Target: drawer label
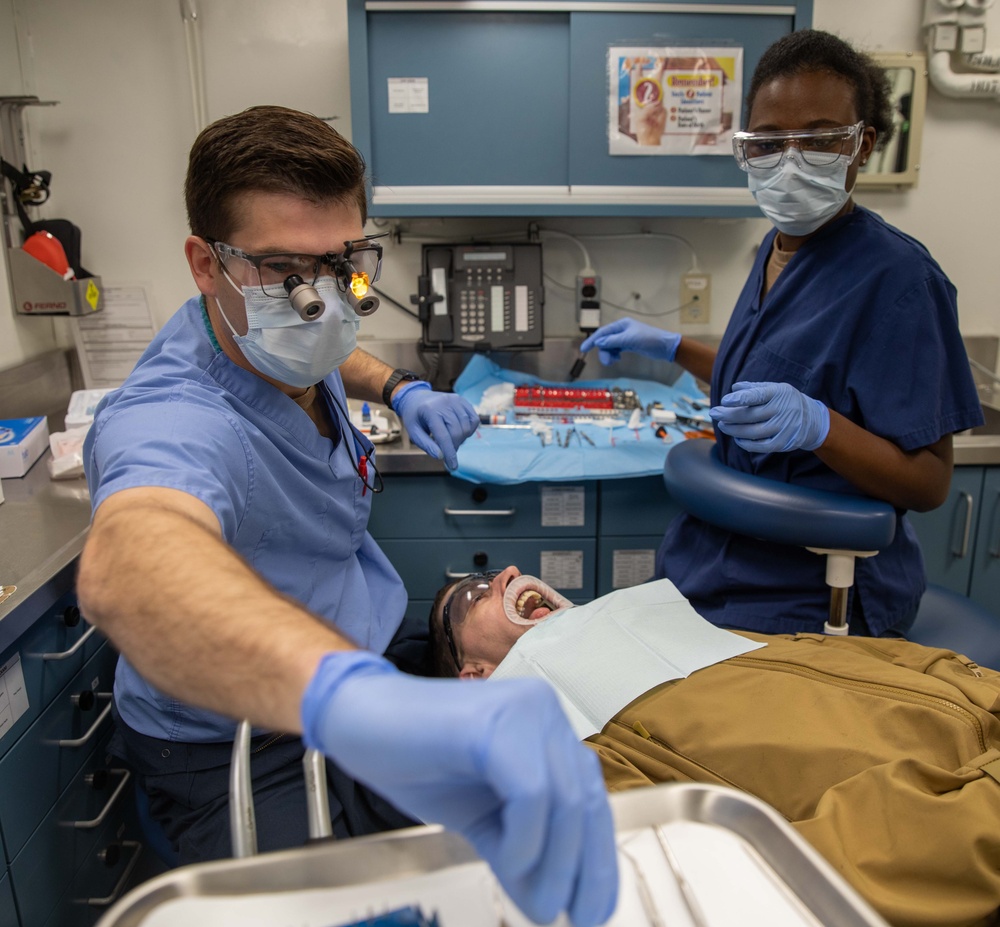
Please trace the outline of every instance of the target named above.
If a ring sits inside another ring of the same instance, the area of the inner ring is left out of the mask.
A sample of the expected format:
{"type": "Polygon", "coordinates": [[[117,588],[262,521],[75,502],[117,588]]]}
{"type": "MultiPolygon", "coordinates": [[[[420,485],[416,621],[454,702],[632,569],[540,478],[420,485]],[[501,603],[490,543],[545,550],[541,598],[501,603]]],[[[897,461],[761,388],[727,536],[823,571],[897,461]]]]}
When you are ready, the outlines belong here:
{"type": "Polygon", "coordinates": [[[540,554],[540,579],[544,582],[556,589],[570,590],[583,588],[583,571],[584,555],[582,550],[542,550],[540,554]]]}
{"type": "Polygon", "coordinates": [[[18,720],[28,709],[29,705],[19,653],[0,667],[0,738],[7,734],[18,720]]]}
{"type": "Polygon", "coordinates": [[[541,527],[581,527],[585,525],[585,488],[581,486],[542,486],[541,491],[541,527]]]}
{"type": "Polygon", "coordinates": [[[655,550],[649,549],[635,549],[631,550],[617,549],[613,551],[613,565],[612,588],[617,589],[627,588],[641,584],[653,579],[655,570],[655,550]]]}

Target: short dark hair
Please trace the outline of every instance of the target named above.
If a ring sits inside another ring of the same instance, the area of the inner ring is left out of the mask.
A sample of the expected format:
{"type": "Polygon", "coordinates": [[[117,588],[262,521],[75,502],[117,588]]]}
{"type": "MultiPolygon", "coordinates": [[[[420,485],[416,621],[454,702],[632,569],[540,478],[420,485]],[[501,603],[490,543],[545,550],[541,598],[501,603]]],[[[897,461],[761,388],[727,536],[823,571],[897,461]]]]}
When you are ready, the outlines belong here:
{"type": "Polygon", "coordinates": [[[334,202],[358,205],[363,224],[367,217],[366,165],[359,151],[319,117],[283,107],[259,105],[223,118],[203,129],[191,148],[185,187],[185,198],[191,234],[224,241],[238,225],[237,198],[247,192],[286,193],[319,203],[334,202]]]}
{"type": "Polygon", "coordinates": [[[454,582],[449,582],[438,591],[431,608],[429,619],[429,642],[428,646],[430,667],[430,675],[435,677],[454,678],[459,676],[460,668],[456,666],[444,633],[442,607],[444,599],[454,586],[454,582]]]}
{"type": "Polygon", "coordinates": [[[891,85],[885,72],[869,55],[859,51],[837,36],[820,30],[805,29],[788,34],[771,45],[763,54],[752,76],[746,100],[746,109],[748,117],[760,87],[779,77],[808,72],[829,72],[840,76],[854,88],[856,110],[860,119],[877,131],[876,148],[882,149],[890,140],[894,131],[891,85]]]}

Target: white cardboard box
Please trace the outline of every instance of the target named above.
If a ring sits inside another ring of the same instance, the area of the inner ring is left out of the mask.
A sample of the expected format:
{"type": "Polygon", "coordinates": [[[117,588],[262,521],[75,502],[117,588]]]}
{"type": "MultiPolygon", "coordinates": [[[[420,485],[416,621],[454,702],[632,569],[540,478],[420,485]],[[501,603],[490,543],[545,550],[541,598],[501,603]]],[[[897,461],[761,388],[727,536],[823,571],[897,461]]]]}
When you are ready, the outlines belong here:
{"type": "Polygon", "coordinates": [[[45,451],[48,447],[49,437],[46,417],[33,417],[20,419],[0,420],[0,478],[15,478],[23,476],[45,451]]]}

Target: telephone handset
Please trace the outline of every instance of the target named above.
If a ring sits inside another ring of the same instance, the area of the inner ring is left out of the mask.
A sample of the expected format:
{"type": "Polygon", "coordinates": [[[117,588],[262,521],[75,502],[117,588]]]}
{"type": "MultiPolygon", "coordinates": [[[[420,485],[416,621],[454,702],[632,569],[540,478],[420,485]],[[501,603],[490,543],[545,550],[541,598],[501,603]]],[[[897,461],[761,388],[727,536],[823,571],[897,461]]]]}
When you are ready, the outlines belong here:
{"type": "Polygon", "coordinates": [[[450,249],[434,248],[426,252],[425,259],[430,278],[431,291],[435,299],[430,304],[425,333],[426,341],[433,343],[450,343],[454,337],[452,319],[449,313],[448,292],[448,280],[451,275],[452,255],[450,249]]]}
{"type": "Polygon", "coordinates": [[[544,300],[541,263],[541,245],[536,243],[519,244],[425,245],[423,249],[424,274],[419,281],[421,294],[417,300],[424,327],[422,341],[423,347],[447,350],[540,350],[543,346],[542,308],[544,300]]]}

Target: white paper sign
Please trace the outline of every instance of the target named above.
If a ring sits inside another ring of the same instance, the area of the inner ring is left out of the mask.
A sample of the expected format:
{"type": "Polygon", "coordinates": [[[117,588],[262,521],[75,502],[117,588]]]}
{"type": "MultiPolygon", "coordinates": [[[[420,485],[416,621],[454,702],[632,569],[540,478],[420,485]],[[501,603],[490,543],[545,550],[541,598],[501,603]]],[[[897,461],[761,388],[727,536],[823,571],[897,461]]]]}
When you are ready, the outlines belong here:
{"type": "Polygon", "coordinates": [[[27,711],[29,705],[19,653],[0,667],[0,738],[10,731],[19,718],[27,711]]]}
{"type": "Polygon", "coordinates": [[[73,331],[85,387],[89,389],[116,388],[122,384],[155,334],[155,330],[145,288],[139,285],[106,286],[104,290],[104,309],[88,316],[73,319],[73,331]]]}
{"type": "Polygon", "coordinates": [[[429,113],[429,87],[427,78],[388,78],[388,110],[389,114],[406,113],[429,113]]]}
{"type": "Polygon", "coordinates": [[[556,589],[583,589],[583,550],[543,550],[540,554],[540,579],[544,582],[556,589]]]}

